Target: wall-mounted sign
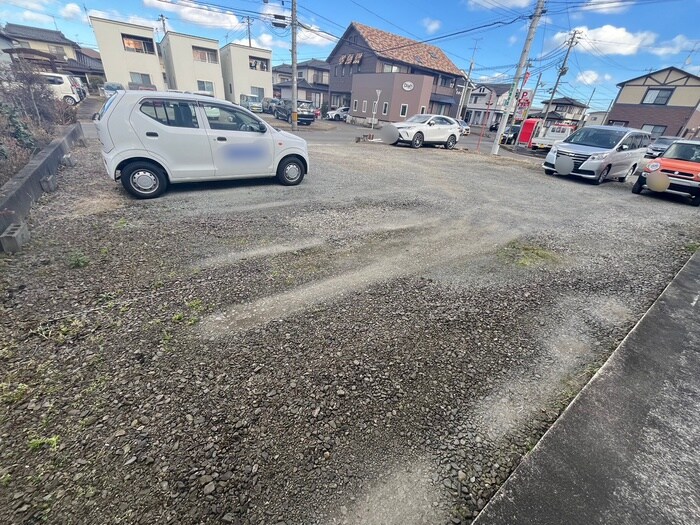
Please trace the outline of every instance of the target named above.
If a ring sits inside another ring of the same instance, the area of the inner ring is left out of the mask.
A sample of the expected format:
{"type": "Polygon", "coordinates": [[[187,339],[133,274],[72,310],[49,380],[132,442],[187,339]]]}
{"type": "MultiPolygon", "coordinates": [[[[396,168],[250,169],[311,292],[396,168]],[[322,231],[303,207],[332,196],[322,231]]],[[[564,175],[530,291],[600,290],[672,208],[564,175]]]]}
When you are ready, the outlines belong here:
{"type": "Polygon", "coordinates": [[[406,91],[410,91],[414,89],[414,83],[410,81],[403,82],[402,89],[406,91]]]}

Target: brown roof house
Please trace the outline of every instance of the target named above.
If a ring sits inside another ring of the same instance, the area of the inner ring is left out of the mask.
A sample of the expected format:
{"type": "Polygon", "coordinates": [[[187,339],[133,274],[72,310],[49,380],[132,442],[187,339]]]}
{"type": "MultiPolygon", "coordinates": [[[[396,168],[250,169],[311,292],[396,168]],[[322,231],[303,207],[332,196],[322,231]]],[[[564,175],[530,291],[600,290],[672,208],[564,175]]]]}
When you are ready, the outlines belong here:
{"type": "Polygon", "coordinates": [[[331,107],[350,106],[349,117],[359,123],[400,121],[416,113],[432,113],[456,116],[459,112],[466,81],[465,74],[437,47],[357,23],[352,21],[327,59],[330,67],[329,88],[331,107]]]}
{"type": "Polygon", "coordinates": [[[618,84],[620,90],[607,118],[607,124],[622,125],[643,129],[650,132],[654,138],[662,135],[692,138],[700,137],[700,77],[674,67],[668,67],[618,84]]]}

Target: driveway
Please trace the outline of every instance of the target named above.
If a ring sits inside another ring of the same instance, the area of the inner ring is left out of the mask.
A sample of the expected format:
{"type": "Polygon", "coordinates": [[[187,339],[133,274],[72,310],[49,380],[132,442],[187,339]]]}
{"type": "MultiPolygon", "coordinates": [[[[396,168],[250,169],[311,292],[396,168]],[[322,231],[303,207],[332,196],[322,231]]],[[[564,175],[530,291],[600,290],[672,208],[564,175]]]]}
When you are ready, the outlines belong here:
{"type": "Polygon", "coordinates": [[[95,141],[73,153],[78,165],[60,172],[59,191],[42,199],[31,215],[32,243],[20,255],[0,257],[0,484],[0,521],[65,523],[420,524],[468,523],[668,283],[700,241],[697,211],[674,197],[633,196],[630,183],[594,185],[574,179],[548,177],[528,162],[437,148],[411,149],[364,143],[310,143],[311,172],[299,187],[284,187],[265,180],[182,185],[153,201],[135,201],[104,175],[95,141]]]}

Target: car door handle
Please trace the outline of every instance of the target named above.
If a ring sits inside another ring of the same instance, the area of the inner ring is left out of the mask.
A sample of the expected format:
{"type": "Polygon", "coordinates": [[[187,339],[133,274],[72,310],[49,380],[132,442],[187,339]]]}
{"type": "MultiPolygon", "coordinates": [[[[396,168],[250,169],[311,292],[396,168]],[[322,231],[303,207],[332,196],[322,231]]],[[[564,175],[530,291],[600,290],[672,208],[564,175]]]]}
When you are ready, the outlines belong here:
{"type": "Polygon", "coordinates": [[[149,137],[157,137],[159,136],[158,133],[154,132],[146,132],[146,136],[149,137]]]}
{"type": "Polygon", "coordinates": [[[226,142],[227,140],[227,138],[226,137],[222,137],[220,136],[216,138],[217,141],[222,142],[226,142]]]}

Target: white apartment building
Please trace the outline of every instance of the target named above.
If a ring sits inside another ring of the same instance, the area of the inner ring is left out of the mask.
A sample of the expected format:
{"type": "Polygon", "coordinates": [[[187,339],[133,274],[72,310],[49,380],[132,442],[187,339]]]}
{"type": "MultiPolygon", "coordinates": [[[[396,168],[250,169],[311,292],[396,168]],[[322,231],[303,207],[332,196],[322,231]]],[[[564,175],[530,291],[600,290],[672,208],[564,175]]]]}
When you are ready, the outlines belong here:
{"type": "Polygon", "coordinates": [[[260,99],[273,96],[272,79],[272,69],[271,65],[272,51],[270,50],[230,43],[220,49],[221,67],[225,91],[225,99],[235,103],[241,103],[240,95],[257,95],[260,99]]]}
{"type": "Polygon", "coordinates": [[[218,98],[225,98],[224,87],[219,57],[218,41],[211,39],[177,33],[168,31],[160,44],[165,69],[167,84],[170,89],[185,91],[206,91],[218,98]]]}
{"type": "Polygon", "coordinates": [[[90,21],[98,43],[107,82],[117,82],[130,89],[150,89],[165,90],[163,67],[154,38],[153,28],[123,22],[119,22],[90,16],[90,21]]]}

